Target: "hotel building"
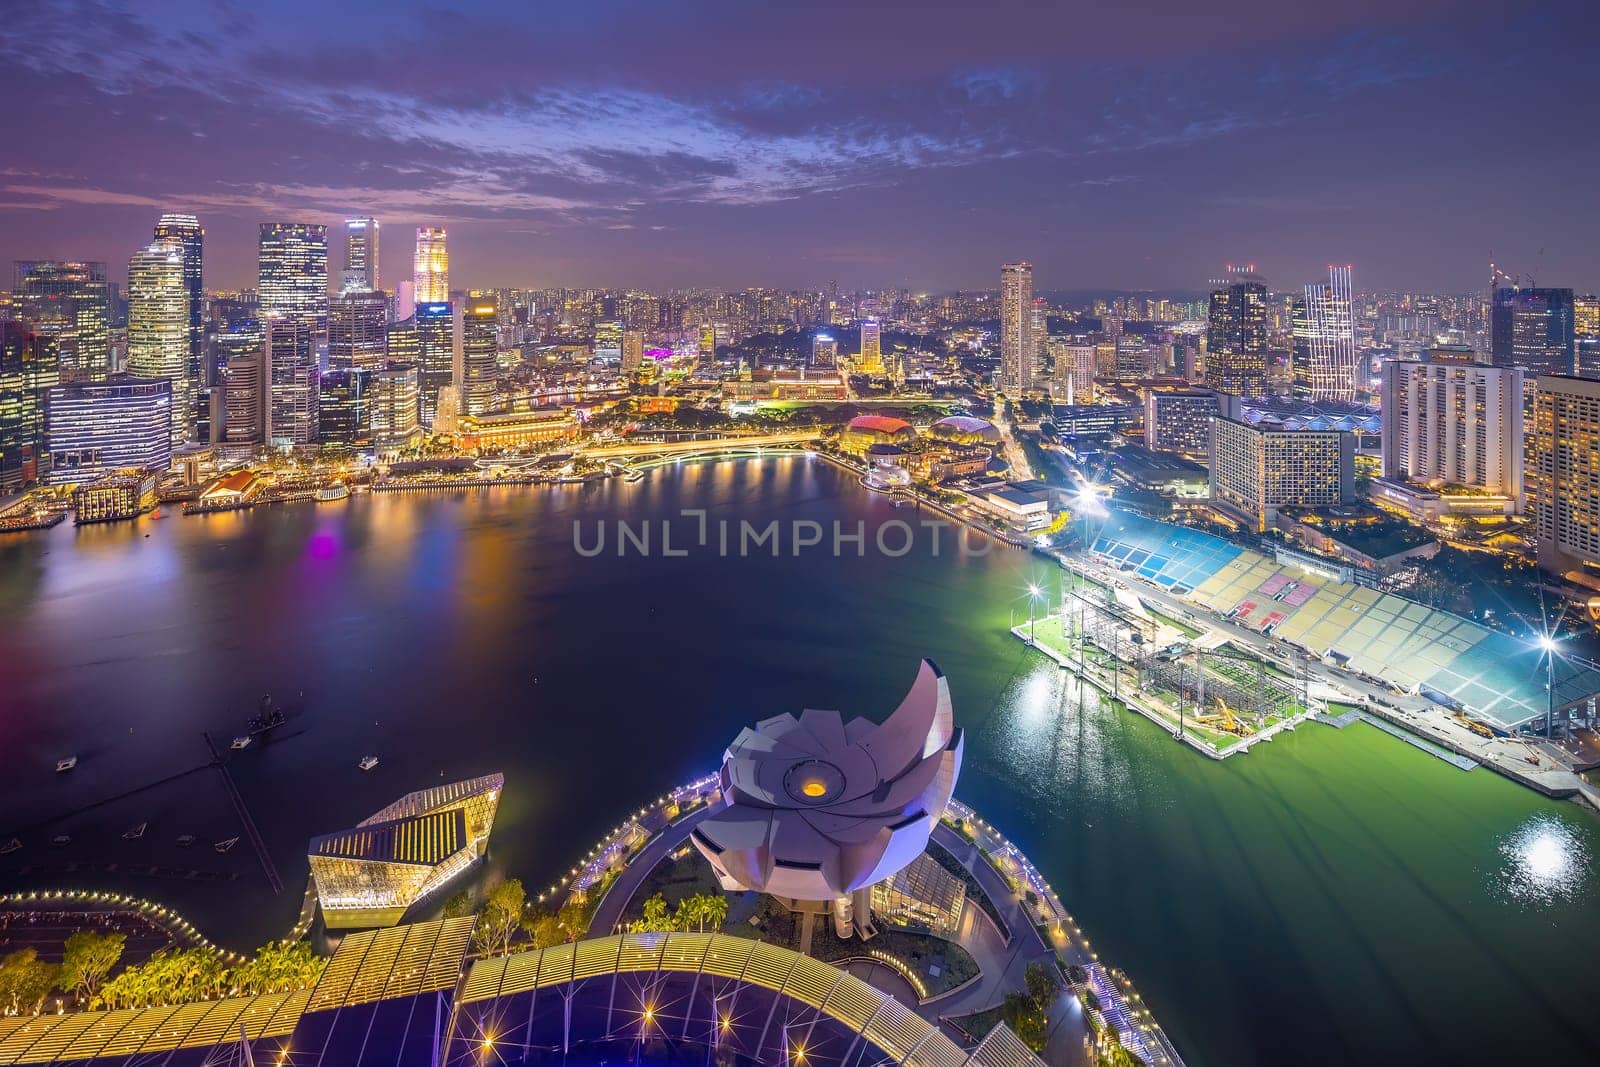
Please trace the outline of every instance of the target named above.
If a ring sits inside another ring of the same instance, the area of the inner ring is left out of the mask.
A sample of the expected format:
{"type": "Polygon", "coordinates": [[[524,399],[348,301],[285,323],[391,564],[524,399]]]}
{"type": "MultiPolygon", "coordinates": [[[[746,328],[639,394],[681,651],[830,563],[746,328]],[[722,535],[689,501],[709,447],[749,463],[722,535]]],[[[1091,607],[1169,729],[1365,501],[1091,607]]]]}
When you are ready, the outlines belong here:
{"type": "Polygon", "coordinates": [[[1513,367],[1492,367],[1466,361],[1463,357],[1435,352],[1422,361],[1386,361],[1382,368],[1382,478],[1392,483],[1412,483],[1434,489],[1456,487],[1487,491],[1509,501],[1512,512],[1520,512],[1523,483],[1524,425],[1523,370],[1513,367]]]}
{"type": "Polygon", "coordinates": [[[1287,506],[1324,507],[1353,502],[1355,435],[1334,430],[1290,430],[1266,421],[1255,425],[1235,418],[1219,416],[1212,421],[1210,484],[1212,503],[1221,510],[1247,522],[1254,531],[1263,532],[1276,521],[1278,509],[1287,506]]]}
{"type": "Polygon", "coordinates": [[[1600,381],[1563,375],[1540,375],[1535,386],[1533,431],[1530,438],[1526,476],[1527,507],[1534,520],[1535,542],[1541,567],[1558,572],[1600,562],[1600,381]]]}

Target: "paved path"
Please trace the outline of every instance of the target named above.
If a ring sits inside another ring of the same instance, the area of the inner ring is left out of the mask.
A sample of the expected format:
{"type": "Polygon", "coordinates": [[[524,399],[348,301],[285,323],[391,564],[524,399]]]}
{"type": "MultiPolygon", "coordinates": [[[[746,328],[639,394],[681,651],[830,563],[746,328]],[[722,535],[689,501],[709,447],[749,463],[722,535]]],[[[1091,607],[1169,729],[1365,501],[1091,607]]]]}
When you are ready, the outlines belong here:
{"type": "Polygon", "coordinates": [[[696,811],[669,825],[629,861],[628,865],[613,883],[597,909],[588,928],[587,937],[609,936],[621,920],[628,903],[652,870],[668,855],[686,842],[691,831],[712,809],[709,805],[701,805],[696,811]]]}

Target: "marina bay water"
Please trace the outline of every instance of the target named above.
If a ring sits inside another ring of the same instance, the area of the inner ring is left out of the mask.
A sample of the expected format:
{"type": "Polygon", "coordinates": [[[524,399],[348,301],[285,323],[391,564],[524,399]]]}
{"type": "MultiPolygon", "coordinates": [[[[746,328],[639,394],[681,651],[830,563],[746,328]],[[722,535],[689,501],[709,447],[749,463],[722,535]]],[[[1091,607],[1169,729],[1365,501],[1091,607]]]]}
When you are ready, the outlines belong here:
{"type": "Polygon", "coordinates": [[[824,462],[797,457],[664,467],[636,483],[359,496],[342,501],[0,537],[0,841],[18,836],[24,847],[0,858],[0,889],[82,886],[120,890],[174,905],[220,942],[242,948],[283,932],[300,909],[308,837],[350,825],[409,789],[498,770],[508,777],[490,861],[535,886],[547,885],[640,803],[712,767],[742,724],[812,705],[882,718],[906,689],[923,655],[945,669],[968,741],[958,794],[1029,851],[1109,962],[1128,971],[1191,1065],[1437,1062],[1579,1064],[1600,1061],[1594,966],[1600,955],[1600,820],[1480,770],[1464,773],[1361,724],[1340,730],[1314,723],[1222,764],[1188,751],[1145,720],[1116,712],[1005,631],[1028,616],[1030,581],[1053,595],[1057,576],[1044,561],[1010,548],[936,554],[925,537],[900,556],[877,552],[869,535],[883,523],[934,518],[877,498],[824,462]],[[704,509],[711,520],[866,524],[865,551],[674,555],[574,551],[573,522],[675,520],[684,509],[704,509]],[[214,851],[242,829],[201,733],[225,750],[267,692],[290,714],[271,742],[231,754],[228,768],[286,888],[274,896],[250,841],[214,851]],[[59,776],[54,762],[72,753],[79,767],[59,776]]]}

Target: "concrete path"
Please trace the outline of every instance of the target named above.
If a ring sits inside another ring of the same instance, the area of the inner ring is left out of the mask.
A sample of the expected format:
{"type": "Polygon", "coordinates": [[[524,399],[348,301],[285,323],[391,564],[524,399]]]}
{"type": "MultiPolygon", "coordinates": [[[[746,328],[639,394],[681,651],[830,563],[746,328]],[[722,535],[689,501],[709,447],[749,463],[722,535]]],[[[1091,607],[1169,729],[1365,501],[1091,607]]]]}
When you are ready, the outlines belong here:
{"type": "Polygon", "coordinates": [[[618,931],[614,928],[621,922],[628,903],[652,870],[665,858],[688,840],[690,832],[711,810],[710,806],[702,805],[698,809],[666,827],[639,852],[633,856],[624,870],[612,884],[595,912],[587,931],[589,937],[606,936],[618,931]]]}

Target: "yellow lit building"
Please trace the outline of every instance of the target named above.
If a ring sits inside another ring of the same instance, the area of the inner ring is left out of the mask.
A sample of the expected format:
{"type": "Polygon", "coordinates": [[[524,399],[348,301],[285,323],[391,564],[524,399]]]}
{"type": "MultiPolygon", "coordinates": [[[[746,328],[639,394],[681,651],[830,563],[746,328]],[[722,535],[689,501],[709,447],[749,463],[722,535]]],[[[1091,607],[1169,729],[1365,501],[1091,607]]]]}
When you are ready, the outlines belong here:
{"type": "Polygon", "coordinates": [[[576,417],[564,410],[521,411],[490,415],[462,417],[456,432],[458,447],[468,451],[495,448],[521,448],[546,444],[576,437],[579,427],[576,417]]]}
{"type": "Polygon", "coordinates": [[[431,896],[483,856],[505,779],[496,774],[411,793],[377,812],[356,827],[312,839],[307,855],[326,925],[331,929],[397,925],[411,905],[431,896]]]}
{"type": "Polygon", "coordinates": [[[414,300],[415,304],[442,303],[449,301],[448,268],[448,254],[446,246],[446,230],[441,227],[419,227],[417,231],[414,258],[414,300]]]}

